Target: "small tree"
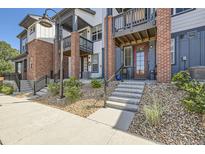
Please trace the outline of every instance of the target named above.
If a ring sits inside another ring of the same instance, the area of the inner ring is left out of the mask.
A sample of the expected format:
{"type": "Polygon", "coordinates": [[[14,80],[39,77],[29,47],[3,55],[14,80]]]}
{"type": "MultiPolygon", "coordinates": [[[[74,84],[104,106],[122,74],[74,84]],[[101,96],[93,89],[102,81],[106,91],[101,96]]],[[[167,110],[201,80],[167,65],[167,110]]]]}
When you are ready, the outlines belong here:
{"type": "Polygon", "coordinates": [[[11,60],[12,59],[16,57],[16,56],[20,54],[19,53],[16,49],[12,48],[10,44],[9,44],[4,41],[0,41],[0,75],[4,73],[9,73],[14,72],[14,66],[11,60]]]}

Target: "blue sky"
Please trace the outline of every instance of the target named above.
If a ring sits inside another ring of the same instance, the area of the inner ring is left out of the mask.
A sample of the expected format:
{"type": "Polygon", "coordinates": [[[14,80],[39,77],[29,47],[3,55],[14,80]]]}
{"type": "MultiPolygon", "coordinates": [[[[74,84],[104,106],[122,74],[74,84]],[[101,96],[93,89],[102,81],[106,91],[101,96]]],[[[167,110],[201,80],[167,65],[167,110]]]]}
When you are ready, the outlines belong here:
{"type": "MultiPolygon", "coordinates": [[[[1,18],[0,27],[0,40],[3,40],[9,43],[14,48],[19,49],[19,40],[15,37],[23,30],[19,25],[19,24],[24,17],[28,14],[32,14],[41,15],[43,14],[45,9],[39,8],[22,8],[10,9],[6,9],[0,8],[0,20],[1,18]]],[[[50,10],[50,15],[54,15],[50,10]]],[[[61,9],[55,9],[57,11],[61,9]]]]}

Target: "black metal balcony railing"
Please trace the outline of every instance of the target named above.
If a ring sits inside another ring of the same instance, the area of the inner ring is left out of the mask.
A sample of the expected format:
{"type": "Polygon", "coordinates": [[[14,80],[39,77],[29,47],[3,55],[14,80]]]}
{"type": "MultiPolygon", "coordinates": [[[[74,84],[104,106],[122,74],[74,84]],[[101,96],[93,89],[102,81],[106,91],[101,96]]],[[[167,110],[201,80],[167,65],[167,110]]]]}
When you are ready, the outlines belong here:
{"type": "MultiPolygon", "coordinates": [[[[80,50],[82,51],[89,52],[93,52],[93,42],[81,36],[80,37],[80,50]]],[[[63,40],[63,46],[64,50],[65,50],[71,47],[71,36],[67,36],[69,37],[65,37],[63,40]]]]}
{"type": "Polygon", "coordinates": [[[118,32],[126,29],[130,29],[141,24],[148,22],[153,22],[155,19],[155,9],[152,9],[152,12],[150,8],[134,8],[136,9],[132,9],[118,15],[114,17],[113,22],[114,32],[118,32]]]}

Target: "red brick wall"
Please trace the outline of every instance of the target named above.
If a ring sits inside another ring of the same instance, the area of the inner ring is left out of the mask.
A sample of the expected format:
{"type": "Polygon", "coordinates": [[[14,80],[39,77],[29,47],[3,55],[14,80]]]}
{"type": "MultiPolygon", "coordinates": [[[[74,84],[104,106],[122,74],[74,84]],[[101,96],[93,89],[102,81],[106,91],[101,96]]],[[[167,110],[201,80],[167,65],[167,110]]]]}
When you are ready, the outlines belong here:
{"type": "Polygon", "coordinates": [[[171,38],[171,9],[164,9],[161,8],[157,9],[157,44],[156,49],[157,47],[156,54],[157,72],[157,81],[160,82],[170,82],[171,78],[171,38]]]}
{"type": "Polygon", "coordinates": [[[105,62],[104,60],[105,64],[104,70],[105,74],[107,72],[108,74],[108,79],[112,78],[111,77],[115,72],[115,45],[112,33],[112,16],[108,16],[108,52],[107,50],[108,54],[108,59],[107,59],[106,52],[106,47],[107,49],[106,44],[106,17],[104,20],[104,40],[105,52],[104,56],[105,56],[105,62]],[[107,63],[108,65],[108,71],[105,70],[107,69],[106,67],[106,63],[107,63]],[[106,62],[106,59],[107,60],[109,61],[107,62],[106,62]]]}
{"type": "Polygon", "coordinates": [[[53,63],[54,67],[53,65],[54,74],[58,73],[60,69],[60,52],[58,48],[58,43],[55,39],[55,45],[53,53],[53,63]]]}
{"type": "Polygon", "coordinates": [[[64,54],[63,59],[63,66],[64,74],[64,78],[68,78],[68,56],[65,56],[64,54]]]}
{"type": "Polygon", "coordinates": [[[80,68],[80,47],[79,40],[80,42],[80,37],[78,32],[72,32],[71,35],[71,75],[72,77],[76,77],[77,79],[79,78],[80,68]]]}
{"type": "Polygon", "coordinates": [[[50,74],[53,69],[53,44],[40,40],[32,40],[28,45],[28,54],[27,63],[28,61],[27,70],[27,79],[30,80],[36,80],[40,78],[45,75],[50,75],[50,74]],[[31,67],[31,63],[32,61],[32,65],[31,67]]]}

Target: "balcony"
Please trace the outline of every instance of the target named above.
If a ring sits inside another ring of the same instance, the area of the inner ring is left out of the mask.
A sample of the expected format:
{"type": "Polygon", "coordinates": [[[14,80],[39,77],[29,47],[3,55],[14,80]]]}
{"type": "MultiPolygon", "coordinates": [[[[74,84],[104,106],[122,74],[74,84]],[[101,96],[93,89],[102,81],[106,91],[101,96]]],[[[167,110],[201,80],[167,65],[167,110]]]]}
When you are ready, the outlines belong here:
{"type": "MultiPolygon", "coordinates": [[[[93,42],[81,36],[80,37],[80,53],[81,55],[88,54],[93,54],[93,42]]],[[[64,54],[70,56],[71,54],[71,36],[67,36],[69,37],[65,37],[63,40],[63,46],[64,54]]]]}
{"type": "Polygon", "coordinates": [[[116,41],[116,44],[120,46],[120,45],[129,43],[133,42],[138,43],[136,42],[141,42],[145,39],[149,39],[155,36],[156,34],[155,15],[155,9],[145,8],[134,8],[136,9],[131,9],[114,17],[113,18],[113,35],[116,41]]]}

